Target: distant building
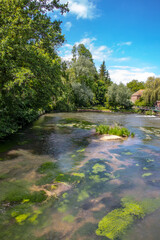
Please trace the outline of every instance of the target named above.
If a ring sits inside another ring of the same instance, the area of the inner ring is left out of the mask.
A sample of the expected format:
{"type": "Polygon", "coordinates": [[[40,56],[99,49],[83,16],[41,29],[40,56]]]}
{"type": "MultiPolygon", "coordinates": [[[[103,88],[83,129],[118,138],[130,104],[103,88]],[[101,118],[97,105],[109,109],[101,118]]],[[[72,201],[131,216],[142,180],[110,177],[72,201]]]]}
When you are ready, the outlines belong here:
{"type": "Polygon", "coordinates": [[[139,90],[132,95],[131,98],[132,103],[135,103],[142,95],[144,91],[144,89],[141,89],[139,90]]]}
{"type": "Polygon", "coordinates": [[[160,100],[156,101],[156,106],[159,110],[160,108],[160,100]]]}

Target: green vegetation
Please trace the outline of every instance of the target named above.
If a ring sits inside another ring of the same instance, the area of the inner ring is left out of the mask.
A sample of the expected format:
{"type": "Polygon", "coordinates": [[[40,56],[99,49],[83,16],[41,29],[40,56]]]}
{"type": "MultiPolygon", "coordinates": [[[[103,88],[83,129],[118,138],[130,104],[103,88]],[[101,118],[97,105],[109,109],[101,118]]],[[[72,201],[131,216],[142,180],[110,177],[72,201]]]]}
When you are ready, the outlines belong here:
{"type": "Polygon", "coordinates": [[[114,126],[114,127],[107,125],[100,125],[96,127],[96,132],[100,134],[104,134],[115,135],[124,137],[128,137],[130,134],[129,130],[126,128],[118,126],[114,126]]]}
{"type": "Polygon", "coordinates": [[[75,217],[71,215],[66,215],[68,216],[65,216],[62,220],[67,222],[70,223],[74,222],[75,218],[75,217]]]}
{"type": "Polygon", "coordinates": [[[147,177],[152,175],[152,173],[145,173],[141,176],[143,177],[147,177]]]}
{"type": "Polygon", "coordinates": [[[137,80],[132,80],[131,82],[127,83],[127,87],[131,90],[132,94],[136,92],[141,89],[144,89],[145,87],[145,86],[144,82],[140,82],[137,80]]]}
{"type": "Polygon", "coordinates": [[[146,199],[141,202],[135,201],[131,199],[127,198],[123,198],[125,199],[122,199],[122,206],[123,208],[116,209],[106,215],[99,223],[96,233],[99,236],[104,236],[112,240],[116,239],[122,236],[136,220],[136,219],[140,219],[144,217],[145,215],[153,212],[160,207],[160,199],[146,199]]]}
{"type": "Polygon", "coordinates": [[[13,203],[18,203],[26,201],[35,203],[39,203],[42,202],[47,199],[47,196],[45,192],[44,191],[40,191],[30,192],[28,188],[29,188],[29,185],[25,182],[21,182],[18,181],[14,182],[2,182],[1,185],[0,189],[2,193],[0,197],[0,202],[8,202],[12,204],[13,203]]]}
{"type": "Polygon", "coordinates": [[[46,162],[42,164],[37,170],[37,172],[42,173],[40,174],[47,173],[49,171],[51,171],[57,168],[57,167],[56,163],[52,162],[46,162]]]}

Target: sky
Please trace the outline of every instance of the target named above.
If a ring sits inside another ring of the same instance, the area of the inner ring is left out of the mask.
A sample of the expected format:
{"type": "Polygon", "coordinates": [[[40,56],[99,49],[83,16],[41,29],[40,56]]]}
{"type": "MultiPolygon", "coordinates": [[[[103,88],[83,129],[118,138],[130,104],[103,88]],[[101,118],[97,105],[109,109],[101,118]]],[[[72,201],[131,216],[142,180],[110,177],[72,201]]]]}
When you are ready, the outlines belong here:
{"type": "Polygon", "coordinates": [[[122,82],[125,84],[134,79],[141,81],[146,81],[148,77],[153,76],[157,77],[160,76],[160,1],[158,0],[67,0],[61,0],[60,3],[69,3],[70,12],[62,16],[57,10],[50,14],[51,19],[61,20],[62,22],[61,28],[66,40],[62,47],[59,50],[59,54],[63,60],[70,60],[72,57],[71,51],[74,44],[82,43],[89,49],[92,54],[97,70],[104,60],[109,71],[112,81],[118,83],[122,82]]]}

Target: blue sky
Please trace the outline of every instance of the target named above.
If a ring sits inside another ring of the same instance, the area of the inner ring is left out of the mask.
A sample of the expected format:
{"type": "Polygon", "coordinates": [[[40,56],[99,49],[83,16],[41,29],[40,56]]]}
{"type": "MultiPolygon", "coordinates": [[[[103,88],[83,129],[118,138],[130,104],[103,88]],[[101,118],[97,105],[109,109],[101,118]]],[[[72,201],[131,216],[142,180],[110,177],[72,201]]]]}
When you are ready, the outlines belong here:
{"type": "MultiPolygon", "coordinates": [[[[126,83],[133,79],[137,79],[140,81],[146,81],[147,77],[152,76],[160,76],[160,1],[158,0],[88,0],[68,0],[69,4],[70,12],[64,16],[60,16],[58,11],[51,14],[52,19],[58,19],[62,20],[62,31],[65,36],[66,40],[62,48],[59,49],[59,53],[62,58],[66,60],[71,60],[71,49],[74,44],[83,43],[92,53],[97,70],[104,59],[108,70],[109,70],[112,80],[117,83],[121,82],[126,83]]],[[[61,0],[61,3],[66,3],[66,0],[61,0]]]]}

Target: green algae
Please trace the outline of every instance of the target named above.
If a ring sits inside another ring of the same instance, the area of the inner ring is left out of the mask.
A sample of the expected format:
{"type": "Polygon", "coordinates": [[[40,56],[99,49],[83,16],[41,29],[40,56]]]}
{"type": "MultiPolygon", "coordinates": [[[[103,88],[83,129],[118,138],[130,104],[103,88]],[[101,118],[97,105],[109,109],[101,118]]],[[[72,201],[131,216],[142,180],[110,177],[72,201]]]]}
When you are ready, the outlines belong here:
{"type": "Polygon", "coordinates": [[[74,222],[75,218],[73,215],[69,215],[65,216],[62,220],[63,221],[70,223],[74,222]]]}
{"type": "Polygon", "coordinates": [[[37,172],[43,174],[44,173],[48,173],[46,172],[51,171],[57,168],[57,167],[56,163],[52,162],[46,162],[42,164],[37,170],[37,172]]]}
{"type": "Polygon", "coordinates": [[[120,208],[116,209],[109,213],[99,222],[98,228],[95,233],[99,236],[104,236],[112,240],[116,239],[122,236],[136,220],[136,219],[140,219],[144,217],[147,214],[153,213],[156,209],[160,208],[160,198],[154,199],[146,199],[140,202],[132,200],[133,199],[127,198],[123,198],[122,201],[122,208],[120,208]]]}
{"type": "Polygon", "coordinates": [[[62,195],[62,198],[66,199],[64,198],[68,197],[68,193],[65,193],[62,195]]]}
{"type": "Polygon", "coordinates": [[[25,223],[27,221],[29,223],[36,224],[38,223],[37,219],[40,214],[42,214],[42,211],[40,210],[33,210],[30,205],[22,204],[23,205],[18,205],[11,213],[11,217],[14,218],[17,223],[21,225],[25,223]]]}
{"type": "Polygon", "coordinates": [[[146,167],[143,167],[143,170],[147,170],[146,171],[150,169],[146,167]]]}
{"type": "Polygon", "coordinates": [[[130,152],[123,152],[123,154],[129,156],[130,155],[134,155],[130,152]]]}
{"type": "Polygon", "coordinates": [[[109,178],[104,178],[106,177],[103,178],[98,175],[93,175],[88,178],[90,179],[97,183],[104,182],[109,180],[109,178]]]}
{"type": "Polygon", "coordinates": [[[136,164],[136,166],[141,166],[138,164],[136,164]]]}
{"type": "Polygon", "coordinates": [[[36,203],[42,202],[42,201],[46,200],[47,196],[45,192],[44,191],[40,191],[30,192],[29,189],[29,185],[27,182],[23,181],[16,181],[14,182],[3,182],[0,187],[0,190],[2,194],[0,196],[0,202],[18,203],[22,202],[27,199],[28,200],[31,202],[36,203]]]}
{"type": "Polygon", "coordinates": [[[96,164],[92,167],[93,171],[93,173],[97,174],[98,173],[106,171],[106,169],[104,165],[98,163],[96,164]]]}
{"type": "Polygon", "coordinates": [[[89,194],[84,190],[82,190],[79,194],[77,200],[79,202],[84,200],[88,198],[89,198],[89,194]]]}
{"type": "Polygon", "coordinates": [[[56,176],[56,174],[51,172],[47,173],[47,174],[36,181],[36,185],[40,185],[41,186],[42,185],[49,184],[53,182],[56,176]]]}
{"type": "Polygon", "coordinates": [[[153,175],[152,173],[146,173],[142,174],[143,179],[145,177],[147,177],[153,175]]]}
{"type": "Polygon", "coordinates": [[[83,173],[74,173],[71,175],[75,176],[79,176],[77,177],[84,178],[85,176],[85,174],[83,173]]]}
{"type": "Polygon", "coordinates": [[[76,151],[79,153],[81,153],[85,151],[85,148],[82,149],[76,151]]]}
{"type": "Polygon", "coordinates": [[[77,173],[70,175],[72,174],[60,174],[56,177],[55,181],[57,182],[61,182],[74,183],[78,183],[82,180],[83,176],[83,172],[82,174],[77,174],[79,173],[75,174],[77,173]]]}
{"type": "Polygon", "coordinates": [[[154,160],[152,159],[147,159],[148,164],[150,162],[154,162],[154,160]]]}

